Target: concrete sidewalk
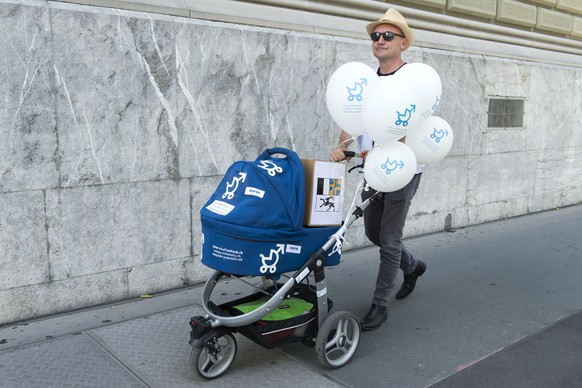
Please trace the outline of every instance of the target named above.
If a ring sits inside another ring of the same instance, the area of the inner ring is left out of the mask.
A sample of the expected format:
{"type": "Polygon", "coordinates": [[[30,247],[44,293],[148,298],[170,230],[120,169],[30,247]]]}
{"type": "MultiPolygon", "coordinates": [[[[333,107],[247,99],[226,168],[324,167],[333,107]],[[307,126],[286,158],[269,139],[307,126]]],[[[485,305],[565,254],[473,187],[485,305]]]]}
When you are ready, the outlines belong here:
{"type": "MultiPolygon", "coordinates": [[[[327,369],[318,362],[314,349],[297,343],[268,351],[237,334],[237,357],[226,375],[211,381],[200,380],[189,364],[189,317],[203,313],[199,304],[202,288],[196,287],[143,299],[0,327],[0,387],[157,387],[226,386],[294,387],[300,385],[316,387],[498,387],[580,387],[582,383],[582,206],[579,205],[461,229],[453,233],[441,233],[408,239],[406,244],[414,254],[428,264],[428,271],[419,281],[416,291],[404,301],[390,300],[388,320],[376,331],[364,332],[358,350],[349,364],[339,369],[327,369]]],[[[377,267],[377,249],[369,248],[345,254],[340,265],[326,270],[329,296],[334,302],[333,311],[345,310],[361,317],[369,308],[377,267]]]]}

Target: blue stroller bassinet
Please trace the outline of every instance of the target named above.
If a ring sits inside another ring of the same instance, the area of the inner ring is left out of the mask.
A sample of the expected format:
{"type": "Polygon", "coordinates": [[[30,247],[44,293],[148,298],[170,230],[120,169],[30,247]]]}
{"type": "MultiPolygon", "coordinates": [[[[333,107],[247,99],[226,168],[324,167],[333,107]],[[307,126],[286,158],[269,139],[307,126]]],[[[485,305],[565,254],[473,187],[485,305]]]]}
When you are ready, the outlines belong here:
{"type": "MultiPolygon", "coordinates": [[[[338,227],[303,227],[305,199],[305,178],[301,161],[295,152],[284,148],[266,149],[255,161],[239,161],[230,166],[216,190],[201,210],[202,238],[202,263],[213,269],[235,275],[277,277],[282,273],[297,270],[304,264],[312,253],[316,251],[337,231],[338,227]]],[[[334,251],[325,256],[324,265],[328,266],[340,264],[340,252],[334,251]]]]}

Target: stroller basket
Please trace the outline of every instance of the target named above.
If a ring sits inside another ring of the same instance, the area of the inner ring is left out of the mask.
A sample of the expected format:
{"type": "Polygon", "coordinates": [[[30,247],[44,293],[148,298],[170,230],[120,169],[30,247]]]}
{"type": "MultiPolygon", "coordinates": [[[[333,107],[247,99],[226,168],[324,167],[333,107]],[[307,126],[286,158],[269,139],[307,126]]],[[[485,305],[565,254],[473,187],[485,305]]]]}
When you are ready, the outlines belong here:
{"type": "MultiPolygon", "coordinates": [[[[236,328],[236,331],[258,344],[268,349],[275,348],[289,343],[301,341],[306,342],[312,338],[316,331],[316,306],[317,302],[316,297],[316,292],[314,288],[304,284],[300,284],[279,306],[280,311],[286,311],[288,305],[293,300],[297,300],[301,307],[299,312],[295,314],[289,313],[289,318],[283,317],[280,319],[271,319],[267,316],[257,321],[247,325],[236,328]],[[309,309],[303,309],[305,305],[309,309]]],[[[264,293],[255,293],[255,294],[234,300],[218,306],[211,306],[217,314],[225,316],[231,316],[235,317],[243,314],[239,306],[244,305],[260,304],[261,300],[265,298],[264,293]]],[[[273,287],[265,291],[271,292],[275,289],[273,287]]],[[[332,302],[328,300],[330,307],[332,302]]]]}

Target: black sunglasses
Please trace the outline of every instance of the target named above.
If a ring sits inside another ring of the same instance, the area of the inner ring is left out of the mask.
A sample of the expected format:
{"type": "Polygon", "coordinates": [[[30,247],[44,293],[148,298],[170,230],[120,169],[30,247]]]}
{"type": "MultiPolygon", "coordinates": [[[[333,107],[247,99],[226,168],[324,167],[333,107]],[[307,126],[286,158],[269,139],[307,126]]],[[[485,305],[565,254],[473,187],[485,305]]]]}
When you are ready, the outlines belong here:
{"type": "Polygon", "coordinates": [[[375,42],[379,41],[381,36],[383,37],[385,41],[392,41],[395,35],[404,38],[405,38],[405,36],[401,34],[394,33],[389,31],[384,31],[386,32],[374,32],[370,34],[371,39],[375,42]]]}

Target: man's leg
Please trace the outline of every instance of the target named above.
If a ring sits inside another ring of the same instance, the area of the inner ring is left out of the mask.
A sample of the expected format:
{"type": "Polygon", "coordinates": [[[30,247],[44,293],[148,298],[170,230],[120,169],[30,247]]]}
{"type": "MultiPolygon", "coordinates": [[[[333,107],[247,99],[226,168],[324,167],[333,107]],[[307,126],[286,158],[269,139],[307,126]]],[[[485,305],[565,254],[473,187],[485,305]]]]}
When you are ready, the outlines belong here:
{"type": "Polygon", "coordinates": [[[373,303],[382,306],[386,306],[390,293],[394,289],[398,272],[402,265],[409,268],[415,265],[414,260],[402,243],[403,230],[410,205],[413,198],[419,186],[421,174],[417,174],[413,178],[404,188],[392,193],[385,193],[383,202],[384,206],[383,210],[380,237],[381,242],[380,253],[380,265],[373,299],[373,303]]]}
{"type": "Polygon", "coordinates": [[[403,243],[401,245],[401,259],[400,268],[405,275],[413,272],[417,264],[417,262],[414,258],[413,256],[403,243]]]}
{"type": "Polygon", "coordinates": [[[386,195],[384,201],[383,219],[380,236],[381,245],[380,248],[380,263],[372,303],[379,306],[386,306],[388,302],[388,298],[396,283],[397,274],[400,267],[402,251],[401,246],[401,240],[403,233],[404,224],[409,206],[407,201],[403,200],[394,201],[390,201],[386,195]]]}
{"type": "MultiPolygon", "coordinates": [[[[384,204],[383,203],[383,193],[382,193],[371,201],[368,206],[364,211],[364,223],[366,236],[374,245],[381,246],[380,237],[381,223],[384,204]]],[[[364,201],[377,193],[376,191],[370,188],[368,191],[362,191],[362,201],[364,201]]]]}
{"type": "Polygon", "coordinates": [[[397,275],[401,263],[402,247],[401,240],[408,210],[412,199],[419,185],[420,175],[415,175],[411,182],[402,189],[392,193],[384,193],[381,207],[377,206],[367,214],[370,218],[366,225],[367,236],[380,247],[380,263],[371,308],[361,322],[362,330],[372,330],[378,328],[387,317],[386,308],[389,294],[394,288],[397,275]],[[371,239],[371,237],[379,238],[379,244],[371,239]],[[381,213],[380,222],[378,219],[381,213]]]}
{"type": "Polygon", "coordinates": [[[425,263],[419,260],[415,260],[410,253],[402,243],[402,255],[401,268],[404,274],[404,280],[402,285],[396,295],[397,300],[403,299],[413,292],[415,288],[418,277],[422,276],[426,270],[427,267],[425,263]]]}

